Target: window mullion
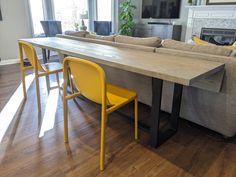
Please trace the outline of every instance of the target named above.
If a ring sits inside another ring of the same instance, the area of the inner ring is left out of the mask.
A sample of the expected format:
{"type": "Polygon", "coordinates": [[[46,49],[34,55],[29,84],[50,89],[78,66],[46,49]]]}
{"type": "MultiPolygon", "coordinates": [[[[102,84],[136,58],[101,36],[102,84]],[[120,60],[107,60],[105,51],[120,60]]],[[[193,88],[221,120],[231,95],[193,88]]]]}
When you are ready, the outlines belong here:
{"type": "Polygon", "coordinates": [[[52,0],[42,0],[43,4],[44,19],[47,20],[55,20],[54,10],[52,0]]]}
{"type": "Polygon", "coordinates": [[[91,31],[95,30],[93,28],[93,21],[97,20],[97,0],[88,0],[88,7],[89,21],[89,30],[91,31]]]}

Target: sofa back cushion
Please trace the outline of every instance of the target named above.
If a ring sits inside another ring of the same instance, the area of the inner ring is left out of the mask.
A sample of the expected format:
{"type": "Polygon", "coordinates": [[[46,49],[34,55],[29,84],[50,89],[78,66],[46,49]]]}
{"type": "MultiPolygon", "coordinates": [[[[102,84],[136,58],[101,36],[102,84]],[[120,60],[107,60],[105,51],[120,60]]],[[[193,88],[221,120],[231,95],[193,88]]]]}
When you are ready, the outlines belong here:
{"type": "Polygon", "coordinates": [[[72,31],[67,31],[66,30],[65,35],[68,35],[78,37],[85,37],[87,33],[88,34],[90,33],[86,31],[76,31],[78,32],[72,31]]]}
{"type": "Polygon", "coordinates": [[[93,34],[88,33],[90,34],[86,34],[85,36],[86,38],[95,39],[108,41],[112,41],[113,42],[114,41],[114,37],[116,36],[113,35],[109,36],[105,36],[93,34]]]}
{"type": "Polygon", "coordinates": [[[214,55],[227,56],[227,57],[231,55],[232,51],[232,50],[219,46],[215,45],[206,45],[190,44],[178,41],[167,39],[162,42],[162,46],[165,48],[181,50],[185,51],[201,53],[210,54],[214,55]]]}
{"type": "Polygon", "coordinates": [[[133,37],[121,35],[117,35],[115,38],[115,42],[122,43],[137,45],[140,45],[152,47],[159,47],[161,44],[161,39],[158,37],[151,37],[145,38],[133,37]]]}
{"type": "Polygon", "coordinates": [[[121,48],[130,49],[139,50],[147,52],[154,52],[156,48],[154,47],[150,47],[146,46],[136,45],[121,43],[114,42],[110,41],[95,39],[90,38],[78,37],[67,35],[57,34],[56,36],[60,38],[64,38],[69,39],[81,41],[94,43],[99,44],[108,45],[121,48]]]}

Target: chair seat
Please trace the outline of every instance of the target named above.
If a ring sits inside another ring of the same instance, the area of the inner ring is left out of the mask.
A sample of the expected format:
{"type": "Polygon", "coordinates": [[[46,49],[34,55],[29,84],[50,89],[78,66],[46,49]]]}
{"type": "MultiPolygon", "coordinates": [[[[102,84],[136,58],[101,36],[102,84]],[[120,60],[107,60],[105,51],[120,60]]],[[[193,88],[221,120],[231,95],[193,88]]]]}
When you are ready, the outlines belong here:
{"type": "Polygon", "coordinates": [[[124,88],[109,84],[107,84],[107,92],[108,106],[111,106],[120,107],[124,105],[133,100],[137,97],[137,93],[134,91],[129,90],[124,88]]]}
{"type": "Polygon", "coordinates": [[[63,69],[63,67],[61,63],[57,62],[54,62],[50,63],[42,64],[43,70],[44,68],[46,72],[54,73],[55,72],[61,72],[63,69]]]}

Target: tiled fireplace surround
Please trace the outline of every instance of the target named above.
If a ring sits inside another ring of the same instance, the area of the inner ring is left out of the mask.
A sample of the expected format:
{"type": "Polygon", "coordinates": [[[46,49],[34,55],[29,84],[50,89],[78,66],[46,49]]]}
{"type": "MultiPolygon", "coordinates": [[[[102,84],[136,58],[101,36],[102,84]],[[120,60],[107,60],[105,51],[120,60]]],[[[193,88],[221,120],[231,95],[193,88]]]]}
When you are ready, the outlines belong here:
{"type": "Polygon", "coordinates": [[[189,8],[189,10],[187,28],[185,40],[186,42],[190,40],[193,34],[200,37],[202,27],[209,28],[219,28],[232,29],[236,29],[236,5],[212,5],[208,6],[190,6],[185,8],[189,8]]]}

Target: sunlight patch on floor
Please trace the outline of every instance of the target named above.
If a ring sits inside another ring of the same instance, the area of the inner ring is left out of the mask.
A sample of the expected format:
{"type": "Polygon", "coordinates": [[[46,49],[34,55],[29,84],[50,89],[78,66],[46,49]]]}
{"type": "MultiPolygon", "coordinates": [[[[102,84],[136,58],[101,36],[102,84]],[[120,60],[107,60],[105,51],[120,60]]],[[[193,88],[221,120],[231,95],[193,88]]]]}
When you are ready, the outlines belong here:
{"type": "Polygon", "coordinates": [[[46,132],[52,129],[53,129],[55,121],[56,114],[58,101],[59,93],[59,89],[52,89],[54,90],[50,90],[49,97],[48,95],[46,106],[45,112],[39,135],[39,138],[43,137],[46,132]]]}
{"type": "MultiPolygon", "coordinates": [[[[7,103],[2,110],[0,114],[0,142],[1,142],[9,126],[14,118],[14,117],[22,102],[24,98],[23,91],[23,89],[22,82],[19,87],[16,90],[7,103]]],[[[34,74],[32,74],[25,77],[26,85],[26,91],[28,90],[34,79],[34,74]]]]}

